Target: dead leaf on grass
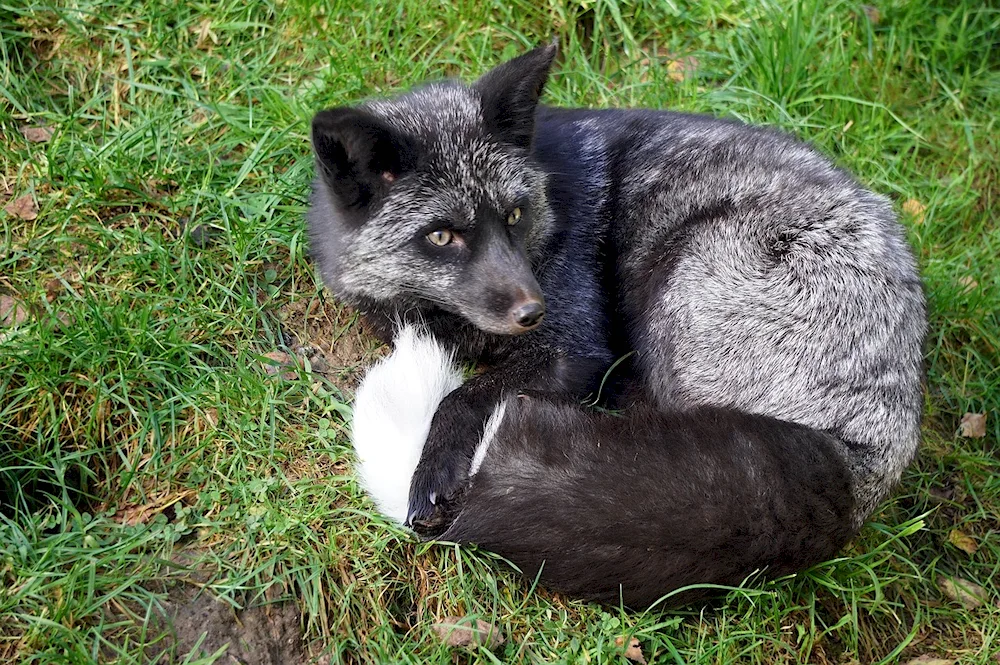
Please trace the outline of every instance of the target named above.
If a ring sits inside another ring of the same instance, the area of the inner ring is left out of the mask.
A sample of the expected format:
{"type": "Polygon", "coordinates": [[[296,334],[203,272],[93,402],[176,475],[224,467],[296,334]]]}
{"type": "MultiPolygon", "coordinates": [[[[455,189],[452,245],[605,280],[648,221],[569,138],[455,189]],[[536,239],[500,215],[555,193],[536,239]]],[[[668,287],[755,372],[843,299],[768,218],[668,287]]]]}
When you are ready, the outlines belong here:
{"type": "Polygon", "coordinates": [[[623,648],[623,656],[628,660],[645,665],[647,662],[642,653],[640,642],[636,637],[628,638],[628,647],[625,646],[625,636],[615,638],[615,643],[618,647],[623,648]]]}
{"type": "Polygon", "coordinates": [[[950,502],[954,500],[955,492],[954,487],[942,488],[935,487],[929,490],[929,497],[932,503],[936,503],[938,504],[950,502]]]}
{"type": "Polygon", "coordinates": [[[63,290],[63,282],[58,278],[54,278],[49,280],[45,283],[46,299],[49,303],[53,302],[63,290]]]}
{"type": "Polygon", "coordinates": [[[979,607],[984,603],[987,598],[987,593],[982,587],[959,577],[947,578],[942,576],[938,578],[938,586],[943,594],[950,600],[957,602],[967,609],[971,610],[979,607]]]}
{"type": "Polygon", "coordinates": [[[949,532],[948,541],[957,548],[962,550],[971,555],[975,553],[978,549],[978,545],[974,539],[965,533],[957,529],[953,529],[949,532]]]}
{"type": "Polygon", "coordinates": [[[11,296],[5,295],[0,295],[0,326],[15,326],[25,321],[28,317],[28,311],[21,302],[11,296]]]}
{"type": "Polygon", "coordinates": [[[693,56],[685,56],[667,61],[667,68],[668,76],[672,81],[679,82],[689,79],[696,73],[699,63],[698,59],[693,56]]]}
{"type": "Polygon", "coordinates": [[[907,215],[913,219],[914,223],[919,224],[923,222],[926,210],[926,205],[915,199],[907,199],[902,205],[902,209],[907,215]]]}
{"type": "Polygon", "coordinates": [[[119,511],[119,522],[125,525],[132,526],[139,524],[144,524],[161,512],[180,501],[193,497],[195,493],[192,489],[182,492],[172,493],[155,499],[146,504],[139,506],[131,506],[119,511]]]}
{"type": "Polygon", "coordinates": [[[44,126],[22,126],[20,130],[27,141],[37,143],[44,143],[49,141],[53,135],[53,131],[50,127],[44,126]]]}
{"type": "Polygon", "coordinates": [[[878,25],[881,21],[882,16],[880,10],[875,6],[865,4],[867,5],[862,5],[862,9],[865,15],[871,23],[873,25],[878,25]]]}
{"type": "Polygon", "coordinates": [[[448,647],[475,647],[481,645],[493,649],[503,644],[505,640],[501,631],[490,623],[478,619],[474,620],[469,617],[449,616],[431,628],[448,647]]]}
{"type": "Polygon", "coordinates": [[[273,376],[279,375],[286,380],[292,380],[298,377],[298,373],[294,369],[296,365],[295,357],[287,353],[279,351],[274,351],[263,354],[263,357],[273,362],[263,362],[262,365],[267,374],[273,376]],[[285,371],[292,367],[292,371],[285,371]]]}
{"type": "Polygon", "coordinates": [[[966,413],[962,418],[959,431],[961,437],[970,438],[982,438],[986,436],[986,413],[966,413]]]}
{"type": "MultiPolygon", "coordinates": [[[[277,366],[288,366],[294,364],[293,357],[287,353],[279,351],[273,351],[263,354],[263,357],[273,361],[277,366]]],[[[268,371],[271,373],[275,373],[275,371],[268,371]]],[[[269,365],[269,367],[273,367],[273,365],[269,365]]]]}
{"type": "Polygon", "coordinates": [[[969,276],[963,276],[958,279],[959,283],[963,284],[963,293],[968,293],[974,290],[978,287],[978,282],[973,278],[969,276]]]}
{"type": "Polygon", "coordinates": [[[218,38],[212,29],[212,23],[210,19],[206,18],[195,28],[189,29],[197,35],[196,48],[200,50],[205,48],[210,41],[212,45],[218,45],[218,38]]]}
{"type": "Polygon", "coordinates": [[[9,214],[22,220],[29,221],[36,219],[38,215],[38,208],[31,195],[24,195],[12,201],[5,206],[4,210],[9,214]]]}
{"type": "Polygon", "coordinates": [[[954,665],[954,660],[941,658],[935,655],[929,654],[924,654],[908,661],[903,665],[954,665]]]}

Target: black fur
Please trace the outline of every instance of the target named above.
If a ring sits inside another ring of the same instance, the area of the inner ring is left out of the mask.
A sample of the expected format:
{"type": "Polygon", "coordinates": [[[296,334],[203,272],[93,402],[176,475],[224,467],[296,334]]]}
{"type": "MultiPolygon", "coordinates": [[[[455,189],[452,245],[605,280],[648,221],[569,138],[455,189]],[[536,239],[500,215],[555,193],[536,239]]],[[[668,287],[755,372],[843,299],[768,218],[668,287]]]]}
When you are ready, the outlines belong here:
{"type": "MultiPolygon", "coordinates": [[[[757,572],[769,577],[792,573],[831,557],[853,536],[851,478],[833,437],[806,427],[722,409],[702,408],[686,413],[660,413],[647,406],[633,406],[622,416],[600,414],[547,398],[523,397],[510,400],[503,423],[454,520],[441,539],[476,543],[507,558],[531,578],[540,570],[545,583],[572,596],[644,609],[665,594],[691,584],[737,585],[757,572]]],[[[663,604],[672,606],[718,593],[704,588],[673,596],[663,604]]]]}
{"type": "Polygon", "coordinates": [[[350,209],[363,209],[387,190],[390,178],[395,179],[415,166],[416,156],[412,142],[405,136],[387,126],[375,116],[360,110],[347,108],[324,111],[316,115],[312,123],[312,140],[322,176],[327,185],[333,189],[344,207],[350,209]]]}
{"type": "Polygon", "coordinates": [[[533,50],[497,67],[477,81],[473,87],[482,95],[484,114],[484,128],[499,141],[512,144],[520,148],[527,149],[531,146],[534,135],[534,114],[557,49],[554,43],[548,47],[533,50]]]}

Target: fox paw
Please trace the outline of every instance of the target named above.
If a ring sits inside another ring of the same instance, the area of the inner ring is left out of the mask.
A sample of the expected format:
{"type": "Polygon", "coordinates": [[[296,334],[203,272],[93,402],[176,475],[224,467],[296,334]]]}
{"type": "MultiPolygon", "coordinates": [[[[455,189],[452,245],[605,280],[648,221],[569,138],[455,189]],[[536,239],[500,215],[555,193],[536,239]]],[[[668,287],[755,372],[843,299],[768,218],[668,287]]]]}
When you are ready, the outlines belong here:
{"type": "Polygon", "coordinates": [[[411,480],[410,488],[407,524],[421,535],[430,536],[440,534],[449,526],[460,503],[460,499],[468,484],[469,460],[462,455],[439,455],[440,459],[422,459],[411,480]]]}

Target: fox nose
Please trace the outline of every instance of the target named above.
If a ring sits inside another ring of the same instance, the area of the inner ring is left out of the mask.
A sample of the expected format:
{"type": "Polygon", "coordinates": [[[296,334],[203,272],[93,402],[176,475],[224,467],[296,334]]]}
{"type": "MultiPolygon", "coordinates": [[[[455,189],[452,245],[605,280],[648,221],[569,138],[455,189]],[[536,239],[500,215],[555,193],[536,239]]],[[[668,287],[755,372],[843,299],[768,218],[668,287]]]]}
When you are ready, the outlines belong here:
{"type": "Polygon", "coordinates": [[[516,306],[512,311],[511,316],[514,322],[519,326],[523,328],[528,329],[535,327],[541,320],[544,316],[545,310],[543,302],[532,300],[516,306]]]}

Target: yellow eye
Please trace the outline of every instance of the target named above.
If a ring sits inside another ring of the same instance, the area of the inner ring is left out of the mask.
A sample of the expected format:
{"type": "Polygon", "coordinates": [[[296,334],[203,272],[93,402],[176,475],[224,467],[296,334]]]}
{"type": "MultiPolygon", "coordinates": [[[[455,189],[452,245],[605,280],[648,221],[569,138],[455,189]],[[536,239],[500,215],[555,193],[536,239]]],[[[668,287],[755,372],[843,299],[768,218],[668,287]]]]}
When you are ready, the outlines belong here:
{"type": "Polygon", "coordinates": [[[429,233],[426,237],[431,243],[437,246],[444,246],[449,244],[453,238],[451,231],[444,229],[440,229],[429,233]]]}
{"type": "Polygon", "coordinates": [[[507,224],[510,226],[516,225],[520,221],[522,213],[519,207],[517,207],[512,210],[508,216],[507,220],[507,224]]]}

